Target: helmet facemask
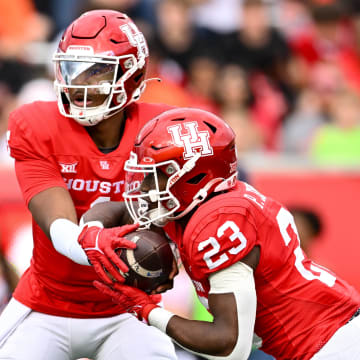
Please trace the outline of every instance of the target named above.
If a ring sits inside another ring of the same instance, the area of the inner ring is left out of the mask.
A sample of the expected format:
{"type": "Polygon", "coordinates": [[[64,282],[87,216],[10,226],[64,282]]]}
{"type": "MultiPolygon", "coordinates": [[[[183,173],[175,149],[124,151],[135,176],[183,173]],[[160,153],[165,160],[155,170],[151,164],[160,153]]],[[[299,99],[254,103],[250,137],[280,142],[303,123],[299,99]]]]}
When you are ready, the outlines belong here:
{"type": "Polygon", "coordinates": [[[130,159],[125,162],[124,170],[126,171],[126,190],[123,196],[128,210],[134,222],[139,223],[141,227],[147,228],[152,224],[159,227],[163,227],[170,221],[179,219],[186,215],[207,198],[210,193],[225,190],[234,186],[237,176],[236,172],[227,179],[215,178],[211,180],[195,194],[190,203],[182,210],[176,213],[181,206],[180,202],[170,189],[185,175],[192,171],[202,154],[198,153],[186,162],[182,168],[174,160],[170,160],[156,163],[150,158],[145,158],[143,163],[137,164],[137,155],[131,151],[130,159]]]}
{"type": "Polygon", "coordinates": [[[131,151],[130,159],[125,162],[124,168],[126,172],[126,190],[123,195],[128,210],[134,221],[140,224],[140,227],[148,228],[152,222],[155,226],[164,227],[168,221],[169,216],[175,212],[180,206],[179,202],[173,195],[170,190],[171,185],[181,170],[179,166],[175,161],[171,160],[155,164],[151,159],[145,159],[140,165],[137,161],[137,155],[131,151]]]}
{"type": "Polygon", "coordinates": [[[125,105],[137,99],[143,90],[144,85],[140,84],[139,88],[133,94],[132,99],[128,99],[124,84],[139,68],[143,64],[139,64],[135,56],[132,54],[121,56],[85,55],[83,50],[79,52],[68,49],[66,54],[60,53],[56,53],[53,58],[55,65],[55,69],[56,79],[54,84],[57,92],[59,109],[62,115],[73,118],[82,125],[87,126],[92,126],[120,111],[125,105]],[[93,99],[102,101],[91,106],[93,99]],[[123,74],[121,64],[126,70],[123,74]],[[95,84],[91,84],[95,80],[97,80],[95,84]]]}

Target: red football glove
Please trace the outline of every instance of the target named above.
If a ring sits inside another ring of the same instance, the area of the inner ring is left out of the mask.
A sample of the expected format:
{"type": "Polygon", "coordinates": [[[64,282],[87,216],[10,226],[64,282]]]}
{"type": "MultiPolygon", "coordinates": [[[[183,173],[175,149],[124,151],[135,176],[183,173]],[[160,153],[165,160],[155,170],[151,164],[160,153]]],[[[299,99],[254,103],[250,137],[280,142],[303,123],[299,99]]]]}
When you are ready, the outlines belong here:
{"type": "Polygon", "coordinates": [[[138,224],[134,224],[132,225],[126,225],[118,227],[104,229],[96,226],[90,226],[86,225],[83,229],[78,238],[79,243],[85,252],[89,261],[100,278],[106,283],[111,284],[112,281],[107,274],[106,271],[116,280],[120,282],[124,282],[124,278],[119,271],[127,272],[128,268],[115,252],[114,250],[118,248],[127,248],[132,249],[136,248],[136,244],[122,237],[138,228],[138,224]]]}
{"type": "Polygon", "coordinates": [[[161,294],[152,295],[148,295],[143,291],[139,289],[122,284],[115,283],[109,286],[99,281],[94,281],[93,283],[96,288],[104,294],[111,297],[114,302],[122,305],[124,310],[135,315],[140,321],[145,320],[148,324],[148,316],[151,310],[159,306],[157,304],[161,299],[161,294]]]}

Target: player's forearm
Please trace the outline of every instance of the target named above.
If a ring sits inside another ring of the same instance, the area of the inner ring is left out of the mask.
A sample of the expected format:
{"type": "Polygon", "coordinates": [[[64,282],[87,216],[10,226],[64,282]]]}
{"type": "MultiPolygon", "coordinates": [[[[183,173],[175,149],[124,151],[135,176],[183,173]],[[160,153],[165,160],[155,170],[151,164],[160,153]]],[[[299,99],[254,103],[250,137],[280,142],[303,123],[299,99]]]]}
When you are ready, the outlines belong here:
{"type": "Polygon", "coordinates": [[[227,327],[211,322],[198,321],[185,319],[178,316],[173,316],[170,320],[167,326],[166,333],[176,341],[180,345],[188,349],[200,354],[215,356],[227,356],[232,353],[237,341],[237,334],[229,332],[227,327]]]}
{"type": "Polygon", "coordinates": [[[35,221],[40,227],[46,235],[50,238],[50,225],[57,219],[67,219],[75,224],[78,221],[76,211],[72,200],[69,193],[66,189],[59,187],[51,187],[35,195],[29,202],[29,209],[35,221]]]}
{"type": "Polygon", "coordinates": [[[238,262],[227,268],[212,274],[209,278],[210,284],[210,292],[208,298],[209,308],[214,318],[213,322],[204,322],[187,320],[174,315],[164,309],[158,308],[151,310],[148,316],[149,323],[166,333],[182,346],[209,359],[235,360],[244,360],[248,358],[250,352],[256,312],[256,294],[252,268],[242,263],[238,262]]]}
{"type": "Polygon", "coordinates": [[[104,226],[106,228],[124,225],[127,224],[132,223],[132,220],[127,210],[124,202],[110,201],[112,202],[107,202],[99,203],[95,205],[86,212],[82,217],[81,221],[85,223],[91,221],[100,221],[104,226]]]}

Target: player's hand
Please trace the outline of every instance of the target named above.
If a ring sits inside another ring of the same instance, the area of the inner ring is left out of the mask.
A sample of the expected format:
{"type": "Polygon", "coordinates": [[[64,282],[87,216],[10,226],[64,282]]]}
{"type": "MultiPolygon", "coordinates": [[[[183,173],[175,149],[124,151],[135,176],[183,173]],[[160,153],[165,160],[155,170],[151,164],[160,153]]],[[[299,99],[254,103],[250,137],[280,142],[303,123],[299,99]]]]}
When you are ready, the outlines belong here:
{"type": "Polygon", "coordinates": [[[104,229],[97,226],[91,226],[85,225],[78,238],[79,243],[85,252],[90,263],[98,275],[105,283],[110,284],[114,281],[107,275],[110,274],[115,281],[124,282],[124,278],[119,271],[119,270],[124,273],[128,271],[128,267],[124,263],[119,257],[114,250],[118,248],[127,248],[132,249],[136,248],[136,244],[131,241],[124,238],[123,236],[137,229],[139,224],[135,224],[131,225],[126,225],[118,227],[104,229]]]}
{"type": "Polygon", "coordinates": [[[161,295],[148,295],[142,290],[119,283],[115,283],[110,286],[99,281],[94,281],[93,283],[96,288],[101,292],[106,295],[111,297],[114,302],[121,305],[125,311],[134,315],[140,320],[145,320],[148,324],[148,316],[151,310],[159,306],[157,304],[161,299],[161,295]]]}

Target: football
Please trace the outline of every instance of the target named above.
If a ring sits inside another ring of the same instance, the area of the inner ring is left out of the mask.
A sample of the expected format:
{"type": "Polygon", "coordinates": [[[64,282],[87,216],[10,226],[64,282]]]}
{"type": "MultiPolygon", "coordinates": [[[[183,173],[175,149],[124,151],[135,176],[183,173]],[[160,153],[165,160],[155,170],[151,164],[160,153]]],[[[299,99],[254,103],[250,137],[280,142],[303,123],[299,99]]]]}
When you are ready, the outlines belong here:
{"type": "Polygon", "coordinates": [[[148,293],[149,293],[158,286],[166,282],[171,271],[174,257],[171,247],[165,235],[149,230],[141,229],[125,235],[125,238],[136,243],[137,246],[134,250],[130,249],[117,249],[116,252],[124,263],[128,266],[129,270],[125,275],[125,284],[136,287],[148,293]]]}

